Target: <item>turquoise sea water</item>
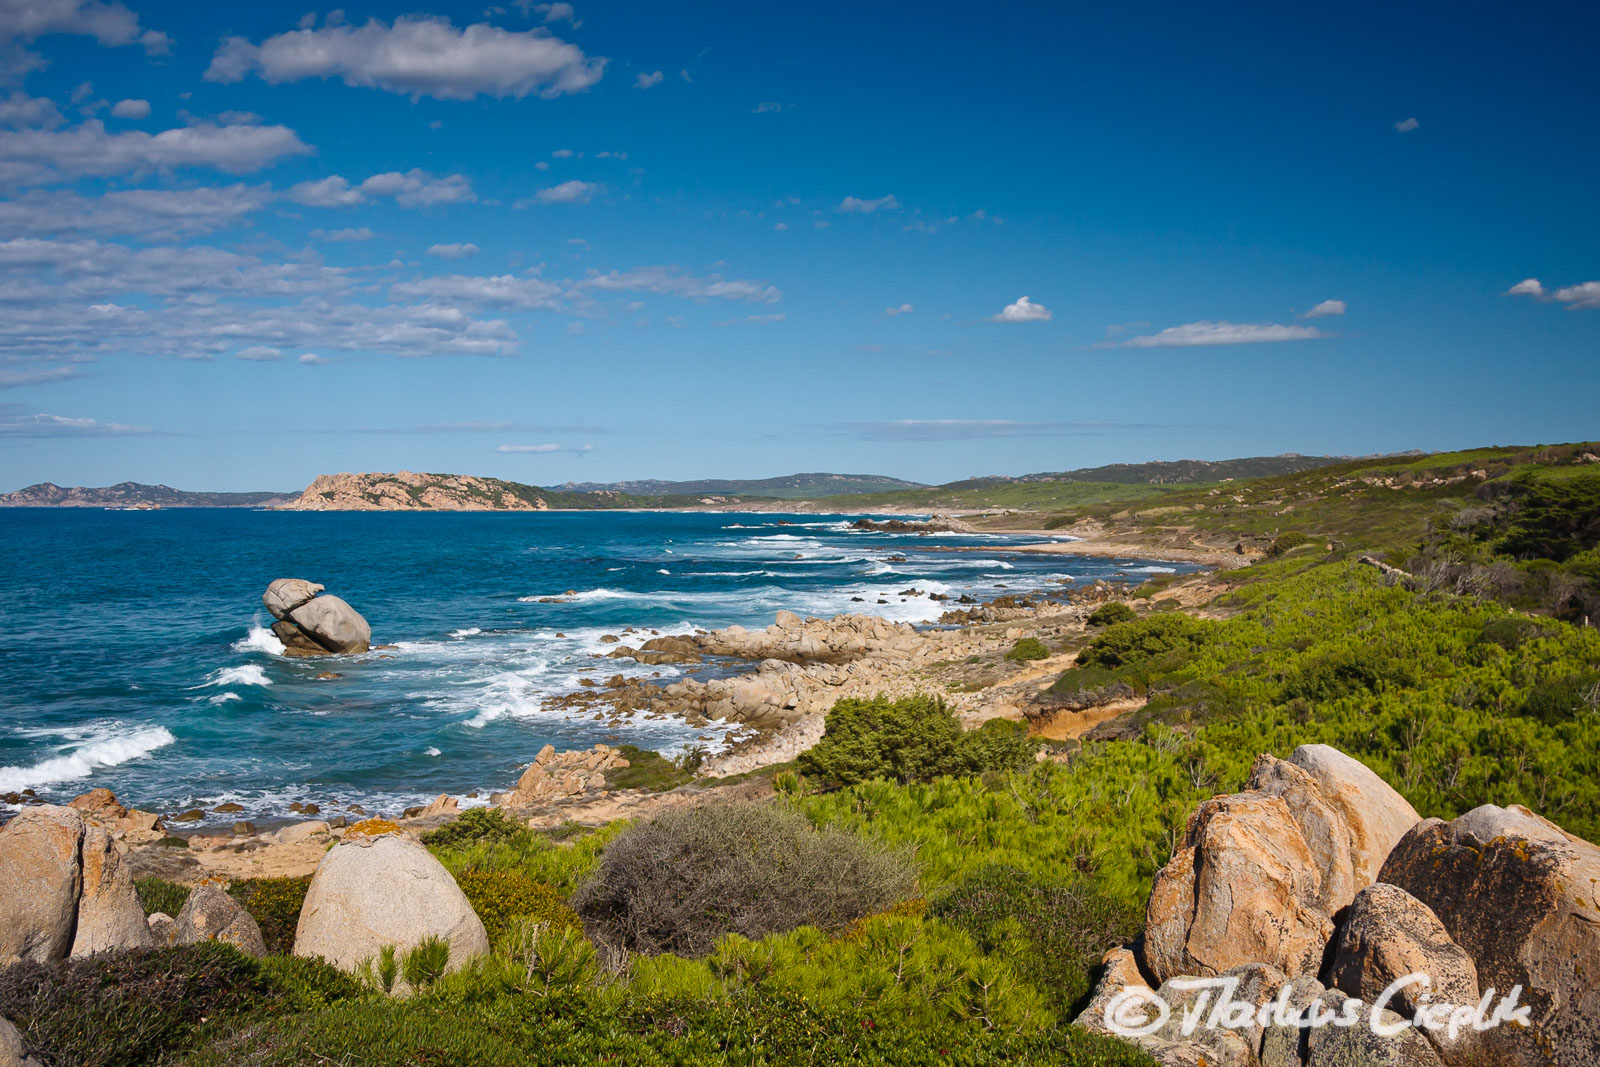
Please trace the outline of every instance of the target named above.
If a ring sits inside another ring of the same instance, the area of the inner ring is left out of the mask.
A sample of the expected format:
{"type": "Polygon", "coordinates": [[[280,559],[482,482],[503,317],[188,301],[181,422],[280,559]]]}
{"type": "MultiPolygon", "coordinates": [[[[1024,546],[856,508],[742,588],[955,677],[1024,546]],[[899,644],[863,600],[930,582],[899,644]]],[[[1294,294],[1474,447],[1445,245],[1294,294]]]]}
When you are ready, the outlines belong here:
{"type": "Polygon", "coordinates": [[[125,802],[160,811],[238,801],[255,817],[282,816],[296,799],[392,811],[438,794],[506,788],[543,744],[578,749],[606,739],[671,751],[720,732],[662,720],[614,729],[586,714],[548,708],[546,697],[576,690],[584,668],[668,680],[687,669],[594,659],[602,636],[632,625],[669,633],[731,625],[766,626],[780,608],[823,617],[854,609],[919,623],[933,621],[947,605],[897,593],[909,589],[984,597],[1127,573],[1193,569],[1183,564],[1082,557],[924,551],[931,543],[995,547],[1029,538],[983,535],[897,535],[851,530],[847,516],[720,513],[314,513],[186,509],[144,512],[79,509],[0,509],[0,793],[29,789],[59,801],[93,786],[109,786],[125,802]],[[307,577],[354,604],[393,651],[309,661],[276,656],[259,594],[276,577],[307,577]],[[571,590],[570,603],[538,603],[571,590]]]}

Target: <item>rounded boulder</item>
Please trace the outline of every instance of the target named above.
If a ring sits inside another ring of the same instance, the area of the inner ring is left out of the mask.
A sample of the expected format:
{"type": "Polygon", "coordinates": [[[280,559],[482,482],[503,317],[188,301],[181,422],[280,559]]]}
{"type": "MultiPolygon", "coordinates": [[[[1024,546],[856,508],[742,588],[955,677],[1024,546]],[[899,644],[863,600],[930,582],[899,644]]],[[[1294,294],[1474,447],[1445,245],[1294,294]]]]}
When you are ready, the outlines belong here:
{"type": "Polygon", "coordinates": [[[367,620],[344,600],[334,595],[322,595],[309,600],[290,612],[288,620],[326,649],[336,653],[363,653],[370,649],[371,630],[367,620]]]}
{"type": "Polygon", "coordinates": [[[451,875],[422,844],[398,833],[353,836],[332,848],[321,860],[307,892],[297,928],[294,951],[297,956],[319,956],[347,972],[354,972],[391,944],[401,955],[428,937],[441,937],[451,946],[448,969],[453,970],[490,950],[485,928],[451,875]]]}
{"type": "Polygon", "coordinates": [[[271,582],[262,597],[263,604],[276,620],[287,620],[291,612],[312,600],[316,595],[324,590],[324,585],[297,578],[281,578],[271,582]]]}

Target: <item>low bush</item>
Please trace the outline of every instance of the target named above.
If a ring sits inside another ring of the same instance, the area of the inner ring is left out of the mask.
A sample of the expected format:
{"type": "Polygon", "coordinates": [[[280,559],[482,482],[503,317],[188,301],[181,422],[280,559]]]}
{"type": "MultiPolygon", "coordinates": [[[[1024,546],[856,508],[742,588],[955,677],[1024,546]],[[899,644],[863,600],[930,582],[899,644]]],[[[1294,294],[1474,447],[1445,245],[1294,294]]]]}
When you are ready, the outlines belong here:
{"type": "Polygon", "coordinates": [[[670,953],[691,957],[706,956],[729,933],[755,938],[808,925],[834,931],[861,917],[879,912],[915,891],[915,875],[908,855],[845,831],[816,828],[804,815],[780,804],[708,804],[666,813],[624,832],[606,850],[594,875],[572,901],[591,936],[606,947],[647,954],[670,953]]]}
{"type": "Polygon", "coordinates": [[[157,877],[136,878],[135,883],[136,893],[146,916],[159,912],[176,917],[186,902],[190,889],[186,886],[157,877]]]}
{"type": "Polygon", "coordinates": [[[456,881],[485,927],[491,942],[498,942],[513,920],[525,917],[558,928],[571,928],[579,925],[576,915],[550,886],[538,882],[516,870],[469,870],[456,875],[456,881]]]}
{"type": "Polygon", "coordinates": [[[1127,603],[1120,601],[1112,601],[1101,605],[1088,615],[1085,620],[1088,625],[1104,627],[1131,621],[1137,618],[1137,614],[1127,603]]]}
{"type": "Polygon", "coordinates": [[[696,750],[675,762],[662,756],[659,752],[641,749],[632,745],[620,745],[617,749],[629,763],[628,767],[610,769],[606,773],[607,785],[614,789],[637,789],[651,791],[670,791],[693,780],[704,750],[696,750]]]}
{"type": "Polygon", "coordinates": [[[25,1044],[46,1063],[87,1067],[124,1067],[153,1063],[228,1015],[258,1006],[270,989],[261,981],[258,963],[227,945],[208,940],[197,944],[140,952],[116,952],[47,963],[16,962],[0,973],[0,1016],[11,1020],[22,1033],[25,1044]]]}
{"type": "Polygon", "coordinates": [[[1315,542],[1315,538],[1302,532],[1296,531],[1287,531],[1276,537],[1269,546],[1266,554],[1270,557],[1278,557],[1293,549],[1315,542]]]}
{"type": "Polygon", "coordinates": [[[1590,671],[1564,676],[1538,683],[1531,687],[1517,708],[1518,714],[1551,726],[1573,719],[1582,714],[1600,710],[1600,672],[1590,671]]]}
{"type": "Polygon", "coordinates": [[[450,961],[451,947],[446,939],[437,935],[430,935],[408,950],[402,958],[401,971],[407,983],[415,990],[430,986],[444,975],[450,961]]]}
{"type": "Polygon", "coordinates": [[[1488,620],[1482,626],[1477,642],[1481,644],[1493,644],[1510,651],[1518,648],[1528,641],[1537,639],[1546,635],[1546,626],[1536,619],[1515,615],[1506,615],[1488,620]]]}
{"type": "Polygon", "coordinates": [[[433,853],[457,880],[472,871],[515,871],[536,882],[549,886],[562,897],[570,896],[593,871],[605,846],[628,826],[627,821],[619,820],[598,829],[572,833],[569,828],[553,831],[563,836],[559,842],[544,833],[527,832],[498,840],[487,839],[451,847],[432,847],[433,853]]]}
{"type": "Polygon", "coordinates": [[[1071,1015],[1091,993],[1091,976],[1105,949],[1135,937],[1144,924],[1141,908],[1107,897],[1089,881],[1067,883],[1046,881],[1018,867],[998,864],[981,867],[932,904],[928,913],[967,932],[983,951],[1003,955],[1038,989],[1051,991],[1071,1015]]]}
{"type": "Polygon", "coordinates": [[[1013,769],[1031,758],[1038,744],[999,728],[988,734],[963,731],[952,709],[937,697],[921,695],[892,701],[882,697],[867,700],[854,698],[837,701],[827,716],[823,739],[799,758],[798,769],[806,775],[847,785],[883,777],[903,783],[1013,769]]]}
{"type": "Polygon", "coordinates": [[[1071,710],[1080,710],[1135,696],[1139,691],[1132,680],[1122,672],[1098,666],[1075,666],[1062,672],[1045,693],[1045,701],[1052,705],[1065,707],[1071,710]]]}
{"type": "Polygon", "coordinates": [[[1046,659],[1051,655],[1050,650],[1042,641],[1032,637],[1024,637],[1017,641],[1004,657],[1007,661],[1021,662],[1046,659]]]}
{"type": "Polygon", "coordinates": [[[1188,652],[1199,648],[1215,635],[1218,629],[1218,623],[1179,613],[1164,613],[1110,626],[1079,655],[1078,664],[1086,666],[1122,667],[1173,652],[1188,652]]]}
{"type": "Polygon", "coordinates": [[[467,808],[453,821],[423,834],[420,839],[424,845],[434,848],[456,848],[472,844],[501,842],[528,836],[529,830],[497,808],[467,808]]]}
{"type": "Polygon", "coordinates": [[[311,875],[291,878],[269,878],[249,879],[232,885],[228,891],[256,920],[269,953],[287,954],[292,951],[298,920],[311,879],[311,875]]]}

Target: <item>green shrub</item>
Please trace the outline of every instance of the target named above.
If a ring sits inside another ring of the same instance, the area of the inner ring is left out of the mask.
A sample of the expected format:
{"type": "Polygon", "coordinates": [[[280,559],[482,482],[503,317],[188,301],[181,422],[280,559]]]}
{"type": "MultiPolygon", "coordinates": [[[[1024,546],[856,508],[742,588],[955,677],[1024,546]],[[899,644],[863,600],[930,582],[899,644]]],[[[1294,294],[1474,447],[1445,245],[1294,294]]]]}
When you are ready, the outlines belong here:
{"type": "Polygon", "coordinates": [[[1276,537],[1270,545],[1266,553],[1268,557],[1278,557],[1293,549],[1315,542],[1315,538],[1302,532],[1296,531],[1287,531],[1276,537]]]}
{"type": "Polygon", "coordinates": [[[227,1015],[258,1006],[268,989],[261,983],[256,962],[227,945],[211,940],[196,944],[141,952],[114,952],[47,963],[20,962],[0,971],[0,1015],[16,1024],[27,1046],[47,1063],[89,1067],[124,1067],[153,1063],[227,1015]]]}
{"type": "Polygon", "coordinates": [[[157,877],[135,878],[135,887],[138,898],[146,916],[159,912],[176,917],[184,905],[190,891],[189,887],[157,877]]]}
{"type": "Polygon", "coordinates": [[[1135,696],[1141,689],[1123,672],[1097,666],[1074,666],[1062,672],[1046,692],[1045,696],[1048,703],[1074,710],[1080,710],[1135,696]]]}
{"type": "Polygon", "coordinates": [[[964,732],[952,709],[937,697],[921,695],[893,701],[880,697],[868,700],[853,698],[837,701],[827,716],[823,739],[799,757],[798,766],[803,774],[847,785],[876,778],[889,778],[900,782],[927,781],[938,777],[1010,770],[1030,759],[1037,745],[1024,739],[995,734],[978,737],[978,731],[964,732]]]}
{"type": "Polygon", "coordinates": [[[1179,613],[1165,613],[1109,626],[1078,658],[1079,665],[1115,668],[1144,661],[1169,652],[1189,652],[1199,648],[1215,635],[1218,629],[1218,623],[1179,613]]]}
{"type": "Polygon", "coordinates": [[[1120,623],[1132,621],[1137,618],[1137,614],[1131,606],[1121,601],[1112,601],[1101,605],[1086,617],[1086,624],[1093,626],[1110,626],[1120,623]]]}
{"type": "Polygon", "coordinates": [[[449,942],[441,936],[431,935],[422,940],[403,955],[401,971],[406,981],[413,989],[420,989],[431,985],[444,975],[449,963],[451,951],[449,942]]]}
{"type": "Polygon", "coordinates": [[[861,917],[878,912],[914,892],[915,875],[907,854],[840,830],[815,828],[805,816],[781,804],[712,803],[668,812],[626,831],[607,848],[594,875],[572,901],[593,939],[611,948],[649,954],[668,952],[690,957],[705,956],[728,933],[755,938],[808,925],[834,931],[861,917]]]}
{"type": "Polygon", "coordinates": [[[931,905],[929,914],[968,932],[985,952],[1004,954],[1039,989],[1051,991],[1070,1012],[1077,1010],[1091,991],[1091,976],[1105,949],[1135,937],[1143,925],[1142,908],[1109,898],[1090,881],[1063,883],[1043,880],[1031,872],[1007,865],[996,864],[979,868],[931,905]]]}
{"type": "Polygon", "coordinates": [[[1481,644],[1492,644],[1508,650],[1515,650],[1528,641],[1546,636],[1546,627],[1538,620],[1516,615],[1506,615],[1493,618],[1484,623],[1477,640],[1481,644]]]}
{"type": "Polygon", "coordinates": [[[672,790],[693,780],[695,771],[704,757],[704,749],[691,750],[694,754],[687,753],[676,762],[663,757],[659,752],[641,749],[632,745],[620,745],[617,749],[629,763],[628,767],[610,769],[606,773],[607,785],[614,789],[636,789],[659,792],[672,790]]]}
{"type": "Polygon", "coordinates": [[[1414,664],[1398,657],[1389,657],[1363,645],[1356,647],[1338,647],[1300,657],[1288,673],[1280,698],[1285,701],[1301,698],[1315,702],[1326,702],[1357,693],[1377,693],[1385,690],[1412,687],[1421,680],[1414,664]]]}
{"type": "Polygon", "coordinates": [[[1042,641],[1032,637],[1024,637],[1017,641],[1004,657],[1008,661],[1020,662],[1047,659],[1051,654],[1049,649],[1042,641]]]}
{"type": "Polygon", "coordinates": [[[498,841],[482,841],[457,847],[435,848],[431,851],[457,879],[471,871],[516,871],[537,882],[550,886],[562,897],[570,896],[593,871],[605,846],[628,827],[627,820],[618,820],[598,829],[571,833],[571,827],[551,832],[562,834],[562,841],[556,841],[548,834],[531,832],[498,841]]]}
{"type": "Polygon", "coordinates": [[[232,885],[228,891],[256,920],[269,953],[291,953],[301,908],[311,881],[310,875],[291,878],[271,878],[249,879],[232,885]]]}
{"type": "Polygon", "coordinates": [[[277,994],[283,1008],[296,1011],[310,1011],[361,998],[364,990],[355,977],[335,967],[319,957],[300,957],[287,954],[274,954],[258,960],[259,972],[263,983],[277,994]]]}
{"type": "Polygon", "coordinates": [[[475,870],[462,872],[456,876],[456,881],[483,924],[492,942],[498,942],[512,920],[525,917],[559,928],[579,926],[576,916],[554,889],[514,870],[475,870]]]}
{"type": "Polygon", "coordinates": [[[453,821],[423,834],[419,840],[431,848],[451,848],[474,844],[504,842],[528,836],[527,828],[508,816],[499,808],[482,807],[465,810],[453,821]]]}
{"type": "Polygon", "coordinates": [[[1583,713],[1600,710],[1600,672],[1589,671],[1565,676],[1538,683],[1530,688],[1518,707],[1518,714],[1547,725],[1555,725],[1572,719],[1583,713]]]}

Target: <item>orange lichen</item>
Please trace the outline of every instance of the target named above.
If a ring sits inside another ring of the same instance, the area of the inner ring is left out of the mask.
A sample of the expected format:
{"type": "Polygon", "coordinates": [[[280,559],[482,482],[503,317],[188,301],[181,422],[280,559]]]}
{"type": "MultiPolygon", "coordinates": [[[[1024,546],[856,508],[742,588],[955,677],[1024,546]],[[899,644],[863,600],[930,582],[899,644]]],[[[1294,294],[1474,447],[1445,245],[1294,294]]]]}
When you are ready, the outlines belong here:
{"type": "Polygon", "coordinates": [[[345,839],[362,836],[376,836],[387,833],[399,832],[402,828],[392,820],[375,817],[357,823],[347,828],[343,835],[345,839]]]}

